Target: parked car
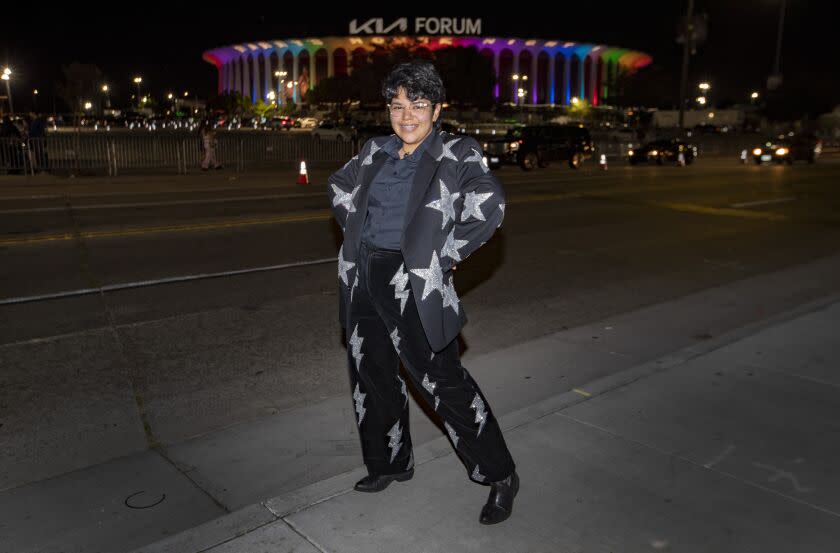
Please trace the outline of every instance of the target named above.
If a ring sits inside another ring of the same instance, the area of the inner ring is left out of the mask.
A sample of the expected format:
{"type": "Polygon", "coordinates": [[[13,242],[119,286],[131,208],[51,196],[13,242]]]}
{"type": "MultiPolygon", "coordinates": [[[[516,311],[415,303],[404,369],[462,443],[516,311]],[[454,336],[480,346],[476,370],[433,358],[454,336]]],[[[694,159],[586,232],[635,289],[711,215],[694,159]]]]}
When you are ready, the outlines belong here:
{"type": "Polygon", "coordinates": [[[354,133],[352,128],[340,126],[336,122],[324,120],[312,132],[313,137],[317,140],[326,139],[324,140],[347,141],[352,140],[354,133]]]}
{"type": "Polygon", "coordinates": [[[511,128],[503,137],[483,141],[483,146],[489,168],[496,168],[506,164],[519,165],[525,172],[540,167],[546,167],[552,161],[566,161],[570,168],[578,169],[584,161],[594,155],[595,148],[588,130],[582,125],[530,125],[511,128]]]}
{"type": "Polygon", "coordinates": [[[628,159],[630,164],[634,165],[651,162],[661,165],[665,163],[680,163],[680,154],[682,154],[684,164],[691,164],[696,157],[698,152],[697,147],[678,139],[666,139],[649,142],[638,147],[628,150],[628,159]]]}
{"type": "Polygon", "coordinates": [[[297,128],[317,128],[319,121],[316,117],[301,117],[295,120],[294,126],[297,128]]]}
{"type": "Polygon", "coordinates": [[[287,130],[291,129],[294,124],[291,117],[287,115],[281,116],[276,116],[269,119],[266,124],[266,127],[271,130],[287,130]]]}
{"type": "Polygon", "coordinates": [[[792,135],[788,134],[769,138],[763,144],[755,146],[751,151],[752,157],[756,164],[761,164],[767,162],[786,163],[791,164],[795,161],[800,160],[814,163],[821,153],[822,149],[822,140],[812,135],[803,134],[799,135],[792,135]]]}

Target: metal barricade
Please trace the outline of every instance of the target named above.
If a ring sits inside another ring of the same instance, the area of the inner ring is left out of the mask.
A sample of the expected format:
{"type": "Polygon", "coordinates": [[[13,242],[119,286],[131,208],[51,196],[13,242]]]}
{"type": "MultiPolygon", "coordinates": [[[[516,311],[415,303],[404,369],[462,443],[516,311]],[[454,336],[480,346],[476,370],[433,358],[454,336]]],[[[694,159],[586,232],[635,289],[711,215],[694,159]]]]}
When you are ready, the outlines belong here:
{"type": "MultiPolygon", "coordinates": [[[[202,141],[197,134],[176,132],[121,131],[53,132],[43,139],[0,138],[0,170],[8,173],[29,174],[41,171],[117,174],[156,171],[184,174],[199,169],[204,154],[202,141]]],[[[219,131],[217,135],[215,154],[219,163],[238,172],[244,172],[251,168],[273,168],[305,161],[309,164],[330,163],[343,163],[358,152],[356,143],[348,141],[319,140],[306,133],[258,131],[219,131]]]]}

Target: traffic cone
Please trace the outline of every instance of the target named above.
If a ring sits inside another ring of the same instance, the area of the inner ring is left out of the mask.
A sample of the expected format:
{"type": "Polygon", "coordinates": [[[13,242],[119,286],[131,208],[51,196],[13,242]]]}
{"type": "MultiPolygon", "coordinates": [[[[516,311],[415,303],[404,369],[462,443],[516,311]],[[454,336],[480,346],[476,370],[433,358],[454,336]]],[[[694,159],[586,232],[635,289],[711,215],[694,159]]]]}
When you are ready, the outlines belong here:
{"type": "Polygon", "coordinates": [[[297,180],[297,184],[304,185],[310,184],[310,182],[306,167],[305,161],[301,161],[300,166],[299,175],[297,180]]]}
{"type": "Polygon", "coordinates": [[[599,165],[602,170],[607,170],[608,168],[607,159],[605,154],[601,154],[600,157],[599,161],[599,165]]]}

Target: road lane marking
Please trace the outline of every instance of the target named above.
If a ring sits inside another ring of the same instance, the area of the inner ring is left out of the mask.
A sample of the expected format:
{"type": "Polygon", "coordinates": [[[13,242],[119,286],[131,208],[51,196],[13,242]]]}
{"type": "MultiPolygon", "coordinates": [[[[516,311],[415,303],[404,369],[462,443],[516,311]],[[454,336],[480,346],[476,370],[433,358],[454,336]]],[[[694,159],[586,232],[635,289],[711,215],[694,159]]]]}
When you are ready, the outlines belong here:
{"type": "Polygon", "coordinates": [[[587,397],[591,397],[591,393],[585,391],[577,388],[574,388],[573,391],[574,392],[582,396],[587,397]]]}
{"type": "Polygon", "coordinates": [[[660,207],[677,211],[709,215],[727,216],[731,216],[752,219],[758,219],[774,221],[781,221],[788,220],[787,216],[781,214],[765,212],[751,211],[747,211],[729,208],[719,208],[694,204],[662,202],[650,202],[649,205],[660,207]]]}
{"type": "MultiPolygon", "coordinates": [[[[139,227],[117,230],[86,231],[80,233],[80,237],[88,239],[111,238],[161,233],[190,232],[264,225],[318,221],[332,219],[332,212],[326,209],[300,214],[294,214],[226,222],[212,222],[195,224],[169,225],[154,227],[139,227]]],[[[679,211],[710,215],[727,216],[778,221],[788,220],[787,216],[770,212],[749,211],[727,208],[717,208],[693,204],[658,202],[638,202],[644,204],[679,211]]],[[[508,197],[507,204],[513,204],[578,199],[587,197],[592,198],[607,197],[624,193],[627,190],[617,188],[598,191],[565,192],[551,193],[533,193],[508,197]]],[[[7,246],[32,245],[53,242],[69,241],[75,239],[72,233],[59,233],[57,234],[35,235],[4,239],[0,239],[0,247],[7,246]]]]}
{"type": "MultiPolygon", "coordinates": [[[[87,231],[78,233],[80,237],[90,239],[121,237],[163,233],[182,232],[192,232],[206,230],[213,230],[275,224],[319,221],[332,219],[332,214],[328,209],[304,214],[298,214],[225,222],[212,222],[196,224],[172,225],[153,227],[140,227],[117,230],[87,231]]],[[[0,247],[6,246],[31,245],[52,242],[69,241],[74,239],[74,235],[70,233],[47,235],[35,235],[10,239],[0,239],[0,247]]]]}
{"type": "Polygon", "coordinates": [[[767,205],[794,201],[797,199],[794,197],[786,197],[784,198],[780,198],[747,202],[738,203],[730,204],[730,207],[735,208],[754,207],[752,206],[767,205]]]}
{"type": "Polygon", "coordinates": [[[82,296],[99,293],[154,286],[164,284],[199,280],[279,270],[332,263],[338,262],[336,257],[258,267],[218,272],[176,276],[156,279],[108,285],[95,288],[87,288],[40,295],[16,297],[0,299],[0,305],[7,305],[82,296]]]}
{"type": "Polygon", "coordinates": [[[278,194],[251,196],[239,196],[224,198],[215,198],[188,200],[180,200],[137,202],[122,203],[73,205],[69,207],[65,205],[39,208],[24,208],[0,210],[0,214],[15,214],[38,213],[65,212],[69,209],[74,211],[147,207],[157,207],[210,204],[231,203],[241,201],[252,201],[278,199],[301,199],[323,197],[325,194],[303,193],[282,195],[278,194]]]}

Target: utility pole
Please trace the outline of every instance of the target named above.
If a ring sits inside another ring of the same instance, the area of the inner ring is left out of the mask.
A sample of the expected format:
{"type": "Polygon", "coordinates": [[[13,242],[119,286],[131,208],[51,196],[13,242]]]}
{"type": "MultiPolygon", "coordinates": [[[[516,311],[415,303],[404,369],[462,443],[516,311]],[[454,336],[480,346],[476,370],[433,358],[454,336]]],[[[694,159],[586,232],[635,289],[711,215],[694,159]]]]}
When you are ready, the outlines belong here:
{"type": "Polygon", "coordinates": [[[688,4],[683,33],[683,56],[681,77],[680,90],[679,116],[678,125],[681,130],[684,126],[684,115],[688,74],[689,57],[693,48],[694,37],[695,31],[694,27],[693,14],[694,0],[688,0],[688,4]]]}
{"type": "Polygon", "coordinates": [[[777,37],[776,49],[772,76],[768,77],[768,89],[773,90],[782,85],[782,76],[780,70],[780,60],[784,21],[786,0],[782,0],[781,3],[777,37]]]}

